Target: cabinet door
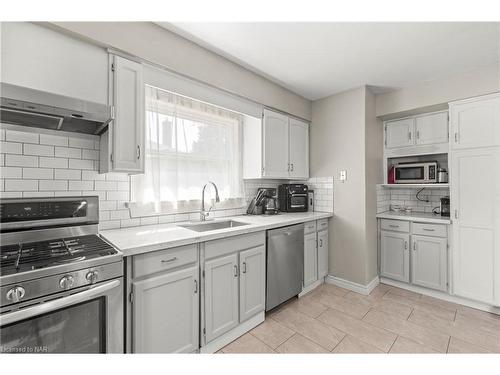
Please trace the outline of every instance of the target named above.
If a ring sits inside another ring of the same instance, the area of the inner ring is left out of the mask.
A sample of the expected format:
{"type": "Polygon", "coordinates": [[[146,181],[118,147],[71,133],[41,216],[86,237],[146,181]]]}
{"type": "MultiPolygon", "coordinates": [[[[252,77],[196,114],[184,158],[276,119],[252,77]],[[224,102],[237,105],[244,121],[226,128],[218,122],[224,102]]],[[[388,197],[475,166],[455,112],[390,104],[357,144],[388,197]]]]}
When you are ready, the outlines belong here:
{"type": "Polygon", "coordinates": [[[318,280],[318,255],[316,237],[316,233],[314,232],[308,234],[304,236],[304,278],[303,282],[305,288],[318,280]]]}
{"type": "Polygon", "coordinates": [[[206,340],[207,343],[228,331],[237,326],[239,322],[238,281],[238,258],[237,254],[233,254],[205,262],[205,318],[206,340]]]}
{"type": "Polygon", "coordinates": [[[453,149],[459,149],[479,147],[497,146],[500,145],[500,98],[493,98],[464,103],[454,104],[450,105],[451,132],[452,140],[451,145],[453,149]]]}
{"type": "Polygon", "coordinates": [[[265,246],[261,246],[240,252],[240,312],[240,323],[248,319],[258,313],[265,310],[266,270],[266,259],[265,246]]]}
{"type": "Polygon", "coordinates": [[[412,235],[412,253],[411,257],[412,271],[412,283],[421,286],[439,290],[445,291],[447,287],[447,238],[442,238],[416,235],[412,235]]]}
{"type": "Polygon", "coordinates": [[[424,145],[444,143],[448,143],[448,112],[441,112],[432,114],[420,116],[415,119],[415,141],[416,145],[424,145]]]}
{"type": "Polygon", "coordinates": [[[328,230],[324,230],[317,233],[318,239],[318,278],[322,278],[327,276],[328,272],[328,266],[329,268],[328,261],[329,257],[328,256],[329,252],[328,237],[328,230]]]}
{"type": "Polygon", "coordinates": [[[398,148],[403,147],[410,146],[414,144],[414,139],[413,135],[414,127],[414,119],[412,118],[388,122],[387,121],[385,128],[385,138],[386,148],[398,148]]]}
{"type": "Polygon", "coordinates": [[[282,178],[289,178],[289,130],[288,117],[282,114],[267,110],[264,110],[263,133],[263,177],[282,178]]]}
{"type": "Polygon", "coordinates": [[[138,63],[122,58],[118,56],[114,56],[113,93],[113,102],[115,109],[115,118],[112,124],[112,166],[115,171],[135,173],[144,173],[144,141],[145,127],[144,123],[145,117],[144,88],[142,69],[142,65],[138,63]]]}
{"type": "Polygon", "coordinates": [[[409,234],[386,231],[381,231],[381,275],[392,279],[407,282],[409,282],[409,234]]]}
{"type": "Polygon", "coordinates": [[[452,264],[453,276],[453,293],[457,295],[491,304],[500,304],[500,176],[498,172],[500,163],[500,147],[492,148],[452,151],[451,188],[451,198],[453,242],[452,264]]]}
{"type": "Polygon", "coordinates": [[[309,176],[309,124],[292,118],[290,118],[289,137],[290,173],[290,177],[294,178],[307,179],[309,176]]]}
{"type": "Polygon", "coordinates": [[[188,353],[197,350],[199,346],[199,295],[198,278],[199,270],[197,265],[186,269],[161,274],[161,275],[132,283],[134,296],[133,309],[133,332],[132,336],[134,353],[188,353]]]}

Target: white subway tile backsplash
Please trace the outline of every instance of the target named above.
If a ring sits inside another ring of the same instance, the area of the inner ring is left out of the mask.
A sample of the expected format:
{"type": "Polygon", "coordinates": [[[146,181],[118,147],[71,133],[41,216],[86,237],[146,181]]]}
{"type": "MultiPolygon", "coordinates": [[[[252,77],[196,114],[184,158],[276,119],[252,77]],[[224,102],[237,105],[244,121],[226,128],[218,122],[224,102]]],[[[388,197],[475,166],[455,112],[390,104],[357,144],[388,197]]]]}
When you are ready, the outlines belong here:
{"type": "Polygon", "coordinates": [[[0,193],[0,198],[21,198],[22,196],[22,192],[18,191],[19,192],[9,192],[3,191],[1,192],[0,193]]]}
{"type": "Polygon", "coordinates": [[[14,179],[7,179],[9,180],[5,180],[5,191],[17,191],[21,192],[26,191],[37,191],[38,189],[38,180],[34,180],[14,179]]]}
{"type": "Polygon", "coordinates": [[[107,200],[117,200],[128,201],[129,199],[129,192],[127,191],[107,191],[107,200]]]}
{"type": "Polygon", "coordinates": [[[26,155],[48,156],[54,156],[54,147],[52,146],[33,144],[24,144],[23,154],[26,155]]]}
{"type": "Polygon", "coordinates": [[[99,201],[106,200],[106,191],[95,191],[97,190],[85,191],[85,190],[81,192],[83,193],[81,194],[91,196],[97,196],[99,197],[99,201]]]}
{"type": "Polygon", "coordinates": [[[121,182],[117,182],[116,188],[120,191],[129,191],[130,187],[130,183],[128,182],[123,182],[119,181],[121,182]]]}
{"type": "Polygon", "coordinates": [[[4,129],[0,129],[0,141],[4,141],[5,139],[5,131],[4,129]]]}
{"type": "Polygon", "coordinates": [[[111,201],[101,200],[99,204],[99,209],[100,211],[104,210],[109,211],[118,209],[117,208],[117,201],[111,201]]]}
{"type": "Polygon", "coordinates": [[[22,168],[16,167],[0,167],[0,178],[7,179],[13,178],[14,179],[18,179],[22,178],[22,168]]]}
{"type": "Polygon", "coordinates": [[[114,181],[95,181],[95,189],[98,190],[107,190],[116,191],[117,189],[117,183],[114,181]]]}
{"type": "Polygon", "coordinates": [[[79,148],[84,149],[94,149],[95,143],[95,139],[75,138],[69,138],[69,147],[79,148]]]}
{"type": "Polygon", "coordinates": [[[55,156],[58,157],[70,158],[81,159],[82,155],[82,150],[77,148],[61,147],[55,147],[55,156]]]}
{"type": "Polygon", "coordinates": [[[25,179],[53,179],[54,173],[53,174],[53,169],[41,168],[23,168],[22,171],[22,177],[25,179]]]}
{"type": "Polygon", "coordinates": [[[38,157],[34,156],[15,155],[7,154],[5,156],[5,165],[7,166],[28,167],[37,167],[38,165],[38,157]]]}
{"type": "Polygon", "coordinates": [[[94,164],[92,160],[71,159],[70,159],[69,160],[69,168],[72,169],[78,169],[93,170],[94,168],[94,164]]]}
{"type": "Polygon", "coordinates": [[[99,230],[116,229],[120,228],[120,224],[121,224],[120,220],[116,220],[114,221],[101,221],[99,224],[99,230]]]}
{"type": "Polygon", "coordinates": [[[68,190],[68,181],[62,180],[40,180],[39,185],[39,190],[42,191],[61,191],[68,190]]]}
{"type": "Polygon", "coordinates": [[[68,159],[63,158],[45,157],[40,157],[39,164],[40,167],[53,168],[60,168],[67,169],[68,167],[68,159]]]}
{"type": "Polygon", "coordinates": [[[98,150],[93,150],[83,149],[82,152],[82,159],[97,160],[99,160],[100,155],[98,150]]]}
{"type": "Polygon", "coordinates": [[[105,180],[107,174],[100,174],[96,171],[83,170],[82,172],[81,170],[82,176],[82,180],[105,180]]]}
{"type": "Polygon", "coordinates": [[[79,180],[77,181],[69,181],[69,190],[93,190],[94,188],[94,181],[83,181],[79,180]]]}
{"type": "Polygon", "coordinates": [[[5,156],[2,152],[2,154],[0,154],[0,166],[4,166],[5,164],[5,156]]]}
{"type": "Polygon", "coordinates": [[[141,218],[141,225],[154,225],[159,223],[158,217],[154,216],[152,217],[145,217],[141,218]]]}
{"type": "Polygon", "coordinates": [[[68,138],[66,137],[56,135],[40,134],[39,144],[43,144],[57,146],[68,146],[68,138]]]}
{"type": "Polygon", "coordinates": [[[25,132],[10,130],[6,130],[5,137],[6,140],[9,141],[27,143],[35,143],[35,144],[39,143],[39,134],[37,133],[29,132],[25,132]]]}
{"type": "Polygon", "coordinates": [[[82,176],[82,172],[81,170],[63,169],[55,169],[54,172],[55,172],[54,177],[55,179],[70,180],[80,180],[82,176]]]}
{"type": "Polygon", "coordinates": [[[35,198],[42,197],[54,197],[55,193],[54,192],[40,191],[27,191],[23,192],[23,197],[31,197],[35,198]]]}
{"type": "Polygon", "coordinates": [[[85,195],[87,194],[82,194],[82,191],[56,191],[55,194],[55,196],[65,197],[70,196],[80,196],[85,195]]]}
{"type": "Polygon", "coordinates": [[[123,173],[115,173],[111,172],[113,173],[108,173],[104,175],[106,180],[111,181],[129,181],[129,177],[127,174],[123,173]]]}
{"type": "Polygon", "coordinates": [[[0,144],[0,149],[2,153],[15,154],[22,154],[22,143],[9,142],[1,141],[0,144]]]}

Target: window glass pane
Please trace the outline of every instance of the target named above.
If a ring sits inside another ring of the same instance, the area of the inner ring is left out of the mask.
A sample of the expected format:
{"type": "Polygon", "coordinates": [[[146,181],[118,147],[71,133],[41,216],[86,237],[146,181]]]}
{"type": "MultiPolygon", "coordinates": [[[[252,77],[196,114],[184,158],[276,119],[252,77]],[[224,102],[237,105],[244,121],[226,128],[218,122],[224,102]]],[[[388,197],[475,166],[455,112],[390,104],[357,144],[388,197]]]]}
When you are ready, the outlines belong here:
{"type": "MultiPolygon", "coordinates": [[[[146,86],[146,150],[145,175],[132,176],[132,207],[141,207],[157,213],[166,212],[185,212],[199,210],[202,188],[208,181],[212,181],[217,185],[221,201],[220,208],[228,208],[227,205],[240,208],[244,201],[243,185],[240,149],[241,141],[241,130],[243,118],[240,114],[162,90],[146,86]]],[[[213,193],[207,192],[207,205],[210,206],[209,197],[214,197],[213,193]]]]}

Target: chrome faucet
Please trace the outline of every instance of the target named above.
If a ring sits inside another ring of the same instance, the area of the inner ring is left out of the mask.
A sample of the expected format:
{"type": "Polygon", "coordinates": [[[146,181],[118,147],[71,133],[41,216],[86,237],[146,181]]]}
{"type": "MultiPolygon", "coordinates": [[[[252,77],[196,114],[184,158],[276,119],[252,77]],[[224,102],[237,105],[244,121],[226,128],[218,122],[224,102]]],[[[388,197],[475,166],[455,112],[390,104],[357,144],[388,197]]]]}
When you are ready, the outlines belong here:
{"type": "Polygon", "coordinates": [[[206,187],[210,184],[214,186],[215,192],[215,201],[216,203],[220,202],[219,194],[218,193],[218,189],[215,183],[210,181],[206,184],[205,184],[202,190],[201,210],[200,215],[200,220],[203,221],[207,220],[207,218],[212,208],[212,205],[207,212],[206,210],[205,212],[205,191],[206,187]]]}

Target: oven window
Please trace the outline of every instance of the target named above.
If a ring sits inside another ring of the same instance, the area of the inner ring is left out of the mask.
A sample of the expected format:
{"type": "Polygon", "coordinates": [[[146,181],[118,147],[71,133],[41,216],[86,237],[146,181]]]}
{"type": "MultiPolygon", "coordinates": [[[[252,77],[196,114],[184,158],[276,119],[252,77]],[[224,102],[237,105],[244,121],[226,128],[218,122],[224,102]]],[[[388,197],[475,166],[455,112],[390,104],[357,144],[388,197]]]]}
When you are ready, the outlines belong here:
{"type": "Polygon", "coordinates": [[[412,167],[410,168],[396,168],[396,179],[399,180],[423,180],[424,178],[424,167],[412,167]]]}
{"type": "Polygon", "coordinates": [[[105,296],[75,305],[4,326],[0,328],[0,353],[105,353],[106,347],[106,325],[105,296]]]}
{"type": "Polygon", "coordinates": [[[305,207],[305,206],[307,202],[307,197],[303,196],[291,196],[290,199],[290,203],[291,207],[305,207]]]}

